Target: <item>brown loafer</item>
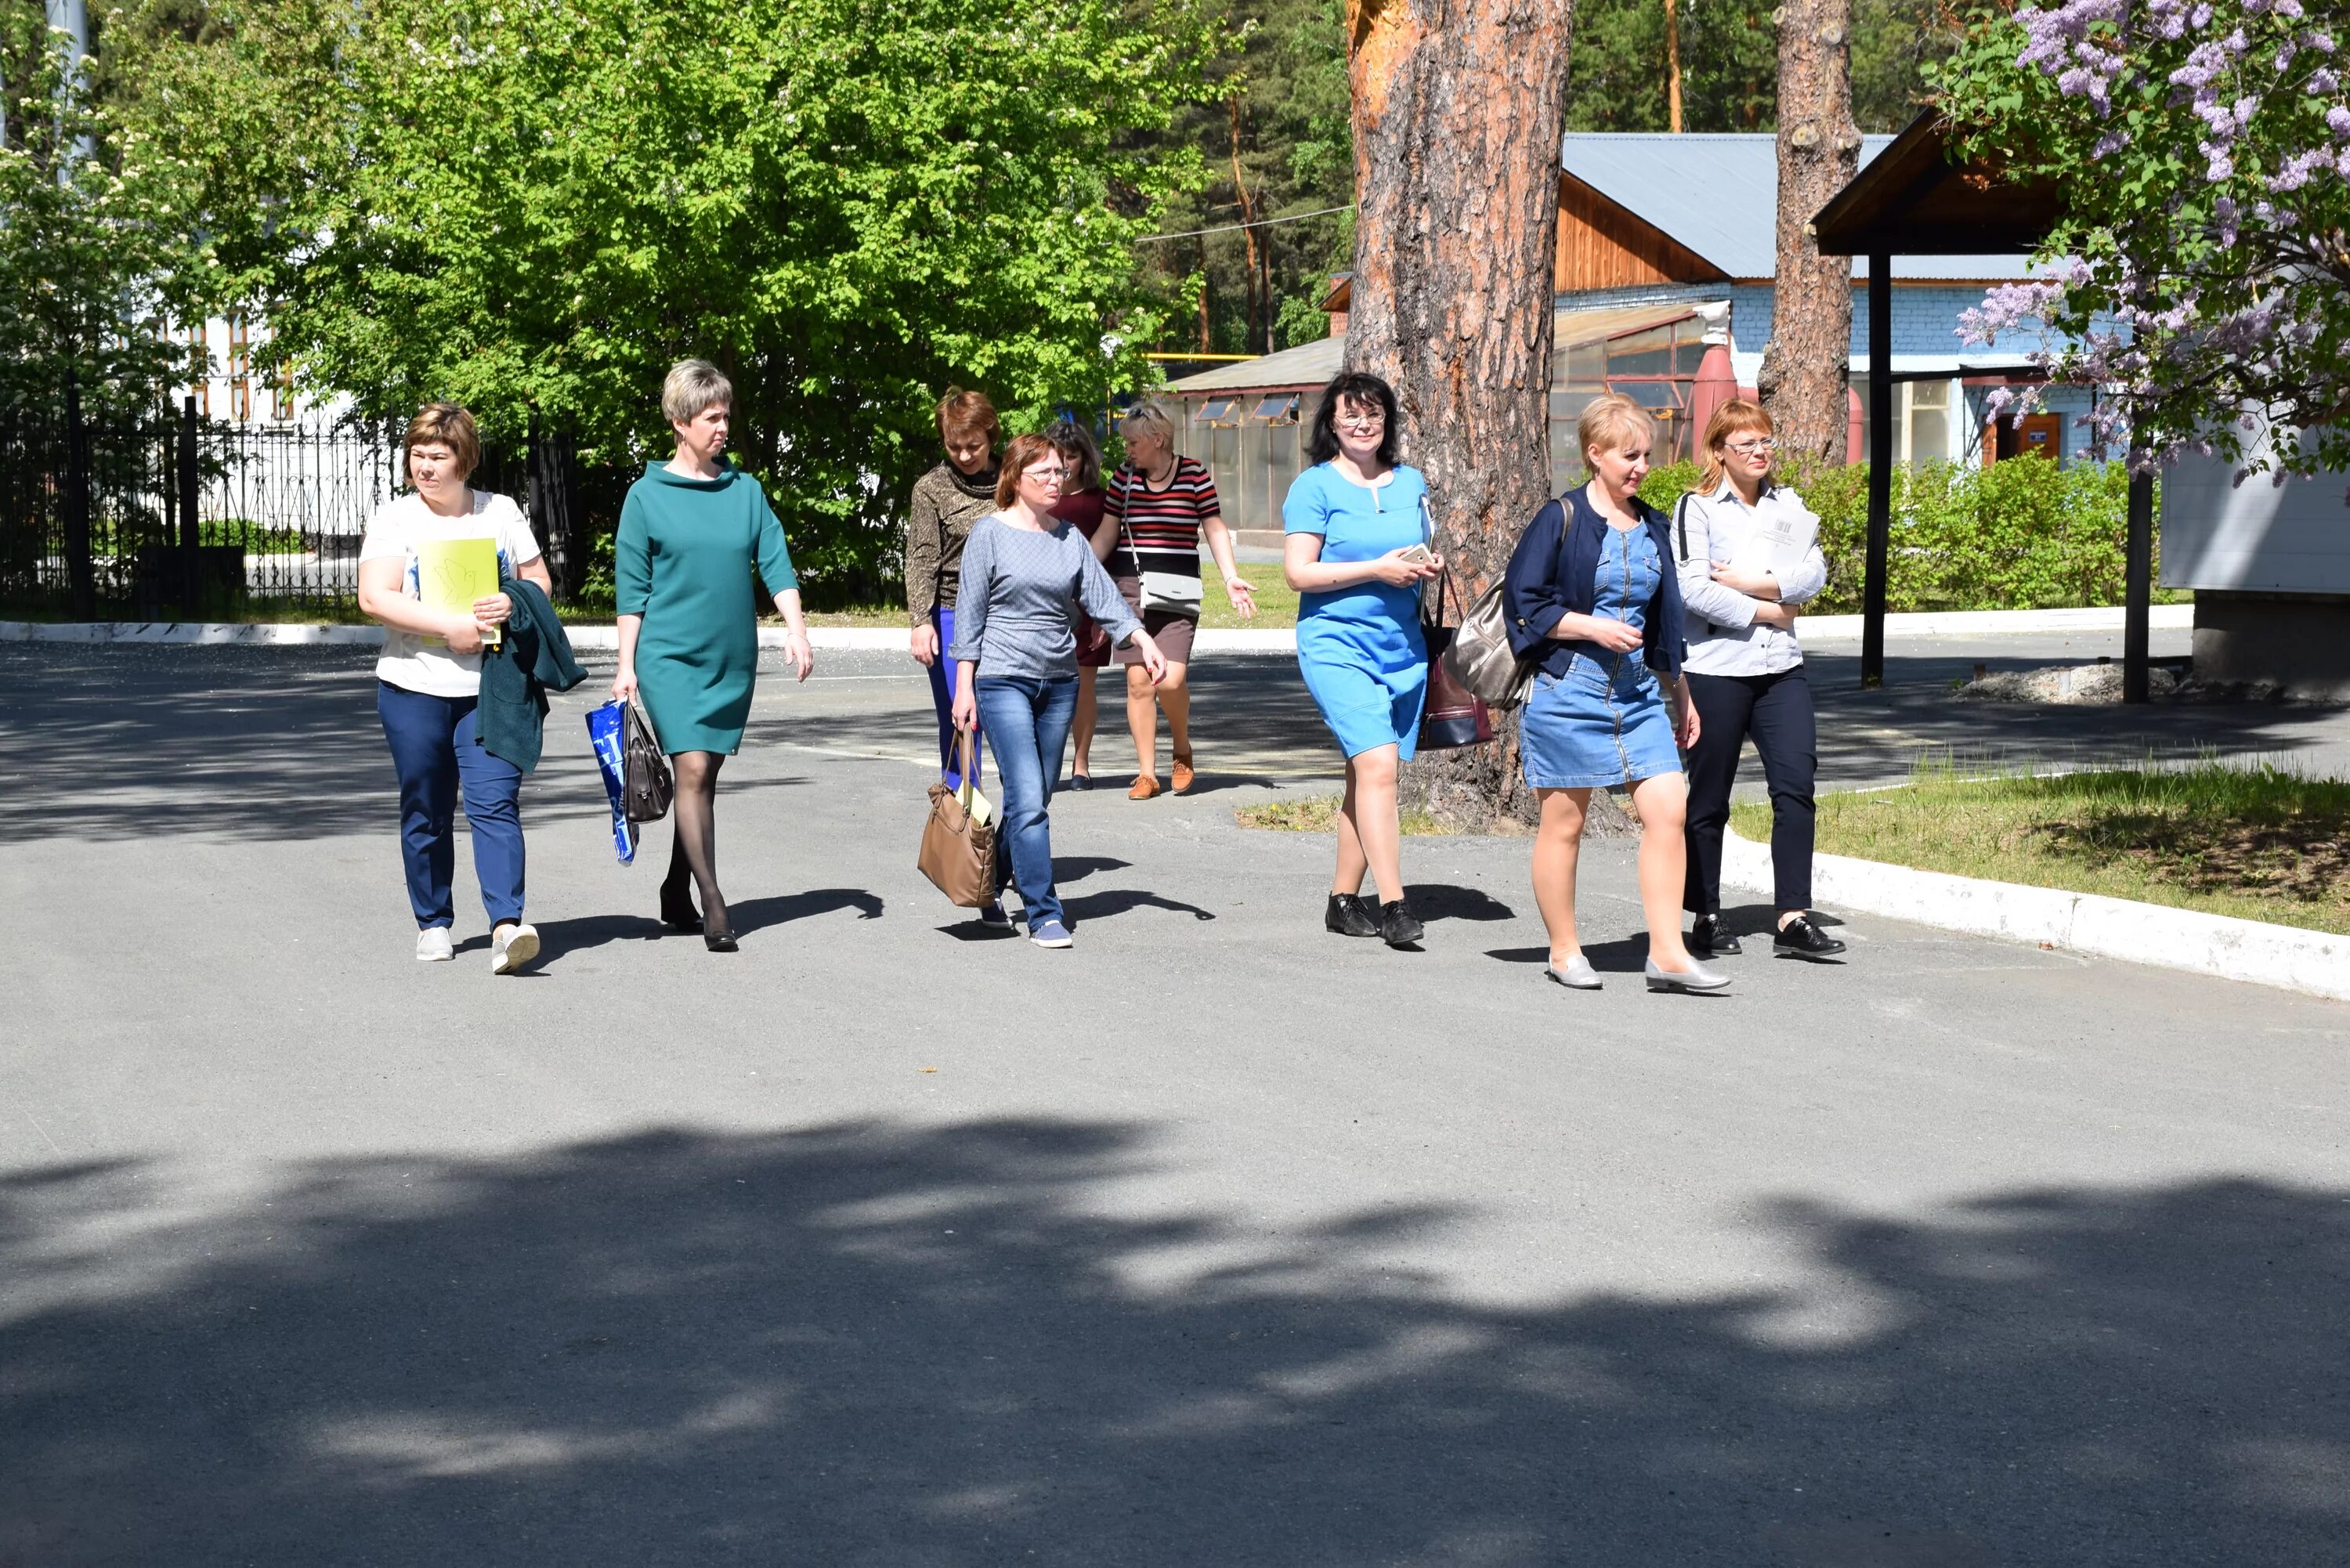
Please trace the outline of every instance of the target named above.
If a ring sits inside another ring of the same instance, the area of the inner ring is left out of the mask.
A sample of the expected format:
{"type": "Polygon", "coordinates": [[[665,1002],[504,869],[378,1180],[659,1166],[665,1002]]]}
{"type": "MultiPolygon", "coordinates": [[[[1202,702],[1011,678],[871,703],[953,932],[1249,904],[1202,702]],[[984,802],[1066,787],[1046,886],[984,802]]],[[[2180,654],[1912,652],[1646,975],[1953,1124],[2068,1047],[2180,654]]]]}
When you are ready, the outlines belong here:
{"type": "Polygon", "coordinates": [[[1148,774],[1138,775],[1128,793],[1129,800],[1147,800],[1160,793],[1160,785],[1154,776],[1148,774]]]}
{"type": "Polygon", "coordinates": [[[1180,795],[1188,793],[1196,778],[1191,761],[1189,757],[1177,757],[1172,761],[1171,773],[1171,792],[1180,795]]]}

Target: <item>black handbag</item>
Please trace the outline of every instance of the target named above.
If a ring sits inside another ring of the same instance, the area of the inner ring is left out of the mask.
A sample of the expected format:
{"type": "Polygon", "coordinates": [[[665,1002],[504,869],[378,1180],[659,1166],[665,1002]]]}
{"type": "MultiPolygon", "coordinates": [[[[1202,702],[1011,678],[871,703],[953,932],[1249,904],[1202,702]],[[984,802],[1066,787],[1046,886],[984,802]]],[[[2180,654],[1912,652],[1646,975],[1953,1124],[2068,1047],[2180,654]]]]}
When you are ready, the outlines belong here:
{"type": "Polygon", "coordinates": [[[673,797],[674,784],[672,774],[650,718],[639,701],[632,697],[626,705],[623,717],[623,805],[625,816],[632,824],[657,821],[668,815],[673,797]]]}
{"type": "Polygon", "coordinates": [[[1457,605],[1459,595],[1447,566],[1437,580],[1435,617],[1431,619],[1422,611],[1422,630],[1428,656],[1428,672],[1417,749],[1421,752],[1461,748],[1493,739],[1489,706],[1455,677],[1443,658],[1455,638],[1457,628],[1443,624],[1445,589],[1451,588],[1457,605]]]}

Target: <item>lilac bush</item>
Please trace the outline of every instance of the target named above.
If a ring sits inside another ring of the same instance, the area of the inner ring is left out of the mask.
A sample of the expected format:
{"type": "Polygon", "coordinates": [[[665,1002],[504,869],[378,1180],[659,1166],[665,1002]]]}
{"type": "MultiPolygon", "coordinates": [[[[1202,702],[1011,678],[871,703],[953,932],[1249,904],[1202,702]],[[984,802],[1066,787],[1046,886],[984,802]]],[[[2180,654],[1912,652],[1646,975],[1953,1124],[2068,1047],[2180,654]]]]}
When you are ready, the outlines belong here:
{"type": "MultiPolygon", "coordinates": [[[[2148,467],[2191,450],[2225,455],[2243,476],[2350,468],[2350,102],[2337,46],[2341,5],[2289,0],[2059,0],[2024,5],[1978,28],[1938,76],[1943,108],[1960,129],[1957,150],[2060,190],[2065,214],[2040,253],[2054,268],[2044,279],[1997,287],[1962,318],[1960,335],[1971,345],[2023,335],[2053,379],[2105,387],[2090,422],[2092,441],[2148,467]]],[[[2032,399],[2000,400],[2019,418],[2032,399]]]]}

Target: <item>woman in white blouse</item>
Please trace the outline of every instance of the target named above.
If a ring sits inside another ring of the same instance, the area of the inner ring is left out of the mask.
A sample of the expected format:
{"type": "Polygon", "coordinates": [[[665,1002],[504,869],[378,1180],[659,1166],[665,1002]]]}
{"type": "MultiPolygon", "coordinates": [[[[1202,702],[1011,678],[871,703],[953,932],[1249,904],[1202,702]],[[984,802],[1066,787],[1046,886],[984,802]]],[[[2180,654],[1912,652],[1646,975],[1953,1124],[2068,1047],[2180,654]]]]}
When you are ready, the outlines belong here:
{"type": "Polygon", "coordinates": [[[1684,760],[1688,777],[1686,909],[1697,917],[1687,944],[1700,957],[1738,954],[1742,945],[1720,920],[1720,870],[1731,794],[1743,745],[1751,734],[1761,756],[1773,805],[1776,954],[1822,961],[1844,951],[1846,945],[1821,930],[1809,911],[1814,832],[1815,717],[1794,628],[1798,607],[1825,588],[1827,569],[1816,538],[1817,522],[1794,490],[1773,483],[1774,429],[1768,414],[1752,400],[1734,400],[1716,410],[1703,432],[1707,457],[1699,483],[1674,508],[1672,535],[1688,625],[1687,689],[1700,718],[1700,737],[1684,760]]]}

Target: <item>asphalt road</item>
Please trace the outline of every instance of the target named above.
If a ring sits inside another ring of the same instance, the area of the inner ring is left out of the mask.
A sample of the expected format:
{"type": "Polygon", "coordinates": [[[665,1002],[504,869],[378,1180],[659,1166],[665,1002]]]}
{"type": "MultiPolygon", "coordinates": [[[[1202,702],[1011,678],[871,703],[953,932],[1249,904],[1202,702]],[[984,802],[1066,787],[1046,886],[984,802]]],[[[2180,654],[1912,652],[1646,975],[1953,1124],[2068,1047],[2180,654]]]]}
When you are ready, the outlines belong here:
{"type": "MultiPolygon", "coordinates": [[[[1330,758],[1282,660],[1201,666],[1203,793],[1134,805],[1109,790],[1055,803],[1055,841],[1078,946],[1055,954],[962,924],[911,868],[925,785],[923,689],[888,659],[834,659],[806,689],[765,678],[751,738],[721,786],[721,861],[745,940],[730,959],[655,933],[654,865],[615,865],[573,695],[526,797],[538,972],[496,981],[462,856],[459,964],[415,965],[367,659],[354,651],[0,649],[0,930],[16,983],[0,1063],[0,1565],[526,1564],[1757,1565],[1842,1568],[2350,1563],[2350,1007],[1856,917],[1852,962],[1820,969],[1744,957],[1726,999],[1644,995],[1627,845],[1587,852],[1586,940],[1609,983],[1590,996],[1545,986],[1522,839],[1409,840],[1406,869],[1430,930],[1418,954],[1322,934],[1328,840],[1237,829],[1232,805],[1327,783],[1330,758]]],[[[1891,692],[1832,701],[1830,726],[1894,732],[1833,755],[1897,772],[1910,742],[2002,733],[1997,718],[1950,719],[1923,669],[1891,692]]],[[[2324,758],[2340,716],[2281,708],[2218,717],[2231,743],[2324,758]]],[[[2191,739],[2191,709],[2085,722],[2191,739]]]]}

